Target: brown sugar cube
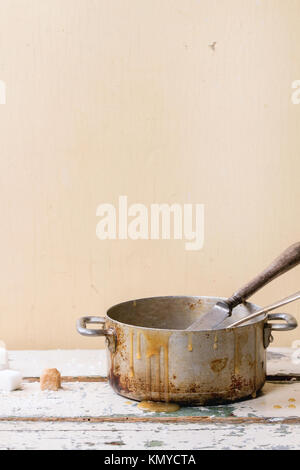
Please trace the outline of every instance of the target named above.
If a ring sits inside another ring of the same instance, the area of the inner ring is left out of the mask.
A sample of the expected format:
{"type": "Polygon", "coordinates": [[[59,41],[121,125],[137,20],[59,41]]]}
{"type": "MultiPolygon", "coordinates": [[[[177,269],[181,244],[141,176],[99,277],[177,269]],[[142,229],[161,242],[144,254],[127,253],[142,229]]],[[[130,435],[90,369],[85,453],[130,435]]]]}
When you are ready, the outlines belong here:
{"type": "Polygon", "coordinates": [[[40,378],[40,386],[42,391],[48,390],[52,391],[56,391],[60,389],[61,387],[61,376],[60,372],[56,369],[52,369],[45,369],[42,374],[40,378]]]}

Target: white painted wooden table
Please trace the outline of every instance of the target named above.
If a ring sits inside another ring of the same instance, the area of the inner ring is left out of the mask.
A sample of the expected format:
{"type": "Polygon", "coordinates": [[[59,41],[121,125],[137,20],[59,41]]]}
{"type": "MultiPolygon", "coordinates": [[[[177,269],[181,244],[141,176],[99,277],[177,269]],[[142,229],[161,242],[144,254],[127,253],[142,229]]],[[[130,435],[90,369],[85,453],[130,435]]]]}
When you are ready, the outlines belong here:
{"type": "Polygon", "coordinates": [[[188,450],[203,449],[300,449],[300,349],[295,350],[287,348],[269,348],[268,353],[268,380],[261,394],[257,398],[225,406],[182,408],[178,412],[169,414],[143,412],[137,408],[137,403],[114,394],[107,383],[106,374],[105,351],[76,350],[70,351],[18,351],[10,353],[10,366],[21,370],[24,376],[22,389],[14,392],[0,392],[0,449],[105,449],[109,450],[166,449],[188,450]],[[43,369],[54,366],[59,369],[64,377],[62,390],[55,392],[40,392],[38,379],[43,369]]]}

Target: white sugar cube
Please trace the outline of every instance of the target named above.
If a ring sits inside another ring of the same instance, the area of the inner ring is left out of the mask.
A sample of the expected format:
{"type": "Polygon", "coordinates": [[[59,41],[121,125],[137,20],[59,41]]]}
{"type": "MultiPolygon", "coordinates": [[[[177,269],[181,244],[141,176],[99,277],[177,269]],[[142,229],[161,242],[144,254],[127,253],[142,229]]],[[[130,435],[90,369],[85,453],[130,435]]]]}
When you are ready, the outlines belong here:
{"type": "Polygon", "coordinates": [[[9,369],[5,370],[1,370],[0,373],[0,391],[7,391],[9,392],[17,389],[21,386],[22,377],[21,373],[19,371],[11,370],[7,370],[9,369]]]}

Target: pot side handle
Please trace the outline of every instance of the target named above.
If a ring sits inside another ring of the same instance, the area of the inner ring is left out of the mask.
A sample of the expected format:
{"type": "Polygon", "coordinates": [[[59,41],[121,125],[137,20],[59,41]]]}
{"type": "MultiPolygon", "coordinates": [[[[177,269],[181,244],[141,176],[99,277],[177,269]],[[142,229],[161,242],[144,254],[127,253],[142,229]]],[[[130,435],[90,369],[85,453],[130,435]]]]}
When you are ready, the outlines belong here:
{"type": "Polygon", "coordinates": [[[297,321],[292,315],[283,313],[270,313],[272,314],[268,314],[267,321],[268,321],[267,325],[270,327],[271,331],[289,331],[295,329],[298,325],[297,321]],[[281,323],[283,324],[269,322],[269,320],[282,320],[286,323],[281,323]]]}
{"type": "Polygon", "coordinates": [[[84,336],[94,337],[105,336],[108,347],[111,352],[115,352],[116,348],[117,336],[115,330],[112,328],[105,329],[104,326],[107,320],[103,317],[89,316],[85,316],[78,319],[76,327],[78,332],[79,333],[84,336]],[[87,328],[87,324],[94,324],[103,325],[103,327],[98,329],[93,329],[87,328]]]}
{"type": "Polygon", "coordinates": [[[267,315],[267,319],[264,326],[264,335],[263,340],[264,342],[264,346],[266,349],[273,340],[272,331],[287,331],[295,329],[298,326],[297,321],[292,315],[283,313],[272,313],[267,315]],[[280,323],[269,322],[269,320],[282,320],[286,323],[278,324],[280,323]]]}
{"type": "Polygon", "coordinates": [[[104,317],[84,316],[86,317],[81,317],[77,322],[77,330],[81,335],[86,336],[104,336],[107,334],[107,330],[103,328],[95,329],[90,329],[85,326],[88,324],[94,324],[105,325],[106,321],[104,317]]]}

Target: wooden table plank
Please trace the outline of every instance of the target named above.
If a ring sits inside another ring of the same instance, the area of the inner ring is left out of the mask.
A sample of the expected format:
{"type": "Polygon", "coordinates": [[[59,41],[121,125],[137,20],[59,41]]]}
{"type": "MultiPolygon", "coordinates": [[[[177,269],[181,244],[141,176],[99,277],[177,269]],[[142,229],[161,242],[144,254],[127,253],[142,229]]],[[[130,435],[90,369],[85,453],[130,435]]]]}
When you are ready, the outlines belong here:
{"type": "Polygon", "coordinates": [[[158,423],[63,423],[28,423],[0,422],[0,449],[29,449],[94,450],[101,449],[114,451],[119,450],[134,450],[143,449],[151,451],[160,450],[176,450],[227,449],[259,449],[270,450],[289,449],[300,449],[300,425],[270,424],[251,424],[247,425],[239,424],[185,424],[165,425],[158,423]]]}
{"type": "MultiPolygon", "coordinates": [[[[165,413],[146,413],[137,407],[137,403],[117,395],[112,391],[108,383],[63,383],[63,389],[56,392],[40,391],[39,383],[25,383],[22,390],[13,392],[0,392],[0,419],[14,418],[33,419],[54,419],[77,418],[78,420],[87,418],[98,419],[104,418],[112,421],[124,418],[131,420],[139,418],[144,421],[148,417],[166,417],[165,413]]],[[[218,419],[243,418],[245,422],[252,418],[261,418],[261,422],[267,418],[297,418],[300,422],[300,382],[292,382],[287,384],[277,383],[266,383],[262,394],[257,398],[227,405],[203,407],[183,407],[177,412],[168,414],[167,416],[185,420],[192,419],[208,417],[218,422],[218,419]]]]}
{"type": "Polygon", "coordinates": [[[14,351],[9,353],[11,367],[21,370],[25,378],[22,390],[8,393],[0,392],[0,449],[104,449],[108,450],[125,449],[172,450],[183,449],[300,449],[300,366],[298,362],[299,351],[288,348],[269,348],[267,372],[274,381],[265,384],[262,394],[256,398],[228,405],[209,407],[185,407],[175,413],[145,413],[137,408],[137,403],[117,395],[109,387],[106,377],[106,359],[104,350],[50,351],[14,351]],[[50,367],[57,367],[68,382],[63,382],[63,389],[56,392],[40,392],[38,378],[43,370],[50,367]]]}

